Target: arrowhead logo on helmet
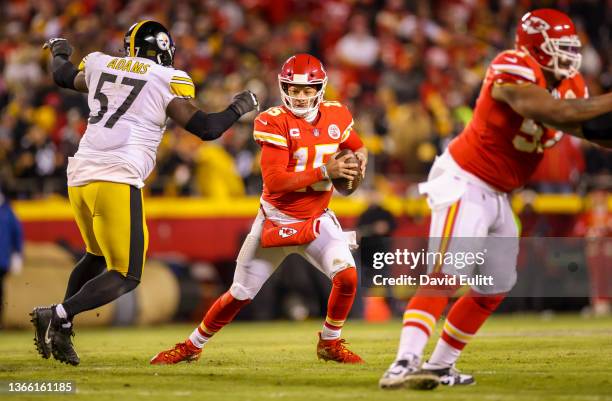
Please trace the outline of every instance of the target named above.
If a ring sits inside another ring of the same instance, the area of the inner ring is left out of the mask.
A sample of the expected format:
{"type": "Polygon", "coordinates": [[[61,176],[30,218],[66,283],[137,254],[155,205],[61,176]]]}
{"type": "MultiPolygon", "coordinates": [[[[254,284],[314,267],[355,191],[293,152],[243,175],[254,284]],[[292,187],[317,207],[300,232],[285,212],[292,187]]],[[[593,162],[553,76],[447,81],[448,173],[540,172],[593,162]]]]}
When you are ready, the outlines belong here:
{"type": "Polygon", "coordinates": [[[313,56],[308,54],[296,54],[288,59],[283,65],[278,76],[281,98],[285,107],[297,117],[304,118],[314,117],[318,111],[319,107],[323,100],[327,82],[327,74],[321,62],[313,56]],[[300,97],[291,96],[288,92],[289,85],[306,85],[316,88],[316,93],[314,96],[300,97]]]}
{"type": "Polygon", "coordinates": [[[529,34],[537,34],[550,29],[550,25],[540,18],[532,15],[522,22],[522,28],[529,34]]]}

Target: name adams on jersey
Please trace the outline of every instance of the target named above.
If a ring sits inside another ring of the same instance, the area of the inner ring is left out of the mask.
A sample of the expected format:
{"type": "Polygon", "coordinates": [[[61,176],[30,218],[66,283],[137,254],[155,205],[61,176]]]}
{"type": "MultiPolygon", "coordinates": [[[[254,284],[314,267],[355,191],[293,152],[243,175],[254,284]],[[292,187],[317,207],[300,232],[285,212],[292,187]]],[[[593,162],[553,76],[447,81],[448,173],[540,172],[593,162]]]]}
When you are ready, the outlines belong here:
{"type": "Polygon", "coordinates": [[[148,59],[137,57],[113,57],[100,52],[95,52],[86,56],[79,65],[79,70],[84,71],[88,91],[88,103],[90,110],[87,128],[74,157],[68,159],[68,186],[79,186],[94,181],[109,181],[129,184],[139,188],[144,186],[144,181],[155,166],[157,149],[164,133],[167,119],[166,108],[175,97],[193,98],[195,94],[195,87],[190,77],[183,71],[160,65],[148,59]]]}
{"type": "MultiPolygon", "coordinates": [[[[546,81],[541,68],[531,56],[524,52],[509,50],[501,53],[493,60],[488,69],[478,98],[473,118],[461,134],[450,143],[449,150],[454,160],[465,170],[473,174],[500,191],[510,192],[523,186],[535,170],[542,157],[545,149],[555,144],[559,138],[557,133],[530,119],[523,118],[508,105],[492,98],[491,91],[493,85],[502,85],[511,84],[518,85],[530,83],[546,88],[546,81]]],[[[589,97],[582,76],[578,73],[570,78],[563,79],[551,93],[555,96],[566,98],[589,97]]]]}

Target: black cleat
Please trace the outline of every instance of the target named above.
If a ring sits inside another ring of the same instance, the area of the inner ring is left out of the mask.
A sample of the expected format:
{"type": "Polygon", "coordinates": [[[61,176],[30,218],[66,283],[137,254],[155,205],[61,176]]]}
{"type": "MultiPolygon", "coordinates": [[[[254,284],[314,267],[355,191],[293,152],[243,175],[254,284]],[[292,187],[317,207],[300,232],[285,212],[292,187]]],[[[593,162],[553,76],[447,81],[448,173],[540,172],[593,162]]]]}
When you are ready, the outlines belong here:
{"type": "Polygon", "coordinates": [[[56,360],[75,366],[80,363],[80,359],[72,343],[72,338],[74,334],[72,327],[72,323],[65,319],[59,318],[53,308],[53,321],[51,325],[52,329],[52,333],[50,334],[52,347],[51,348],[53,356],[56,360]]]}
{"type": "Polygon", "coordinates": [[[52,348],[51,336],[53,331],[52,329],[53,311],[52,307],[36,307],[30,314],[32,323],[35,329],[34,343],[38,352],[43,358],[47,359],[51,356],[52,348]]]}

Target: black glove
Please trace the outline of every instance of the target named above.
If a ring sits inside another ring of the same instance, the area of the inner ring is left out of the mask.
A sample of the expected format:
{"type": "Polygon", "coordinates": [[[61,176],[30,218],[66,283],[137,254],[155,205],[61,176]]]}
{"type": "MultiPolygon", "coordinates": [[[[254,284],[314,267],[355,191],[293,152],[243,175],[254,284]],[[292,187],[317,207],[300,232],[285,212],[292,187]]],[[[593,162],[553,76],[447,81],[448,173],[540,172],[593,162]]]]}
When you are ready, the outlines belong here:
{"type": "Polygon", "coordinates": [[[582,130],[584,138],[588,140],[593,140],[600,141],[606,140],[612,142],[612,111],[607,113],[586,121],[582,123],[582,130]]]}
{"type": "Polygon", "coordinates": [[[259,110],[259,102],[255,94],[250,91],[246,90],[246,91],[241,92],[234,96],[230,105],[230,106],[237,114],[241,116],[253,110],[259,110]]]}
{"type": "Polygon", "coordinates": [[[47,41],[43,44],[43,49],[49,48],[53,56],[54,57],[58,56],[62,57],[69,58],[73,50],[71,46],[66,39],[62,38],[52,38],[47,41]]]}

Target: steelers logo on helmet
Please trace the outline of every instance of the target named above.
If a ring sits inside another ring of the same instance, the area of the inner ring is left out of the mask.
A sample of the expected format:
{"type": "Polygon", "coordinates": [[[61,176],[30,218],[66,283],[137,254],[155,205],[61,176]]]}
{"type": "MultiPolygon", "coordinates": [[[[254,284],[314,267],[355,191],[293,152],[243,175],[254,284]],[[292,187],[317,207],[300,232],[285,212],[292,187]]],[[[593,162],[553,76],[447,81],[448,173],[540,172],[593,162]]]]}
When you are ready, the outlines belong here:
{"type": "Polygon", "coordinates": [[[162,50],[166,51],[170,49],[170,39],[168,35],[164,32],[158,32],[155,37],[158,47],[162,50]]]}

